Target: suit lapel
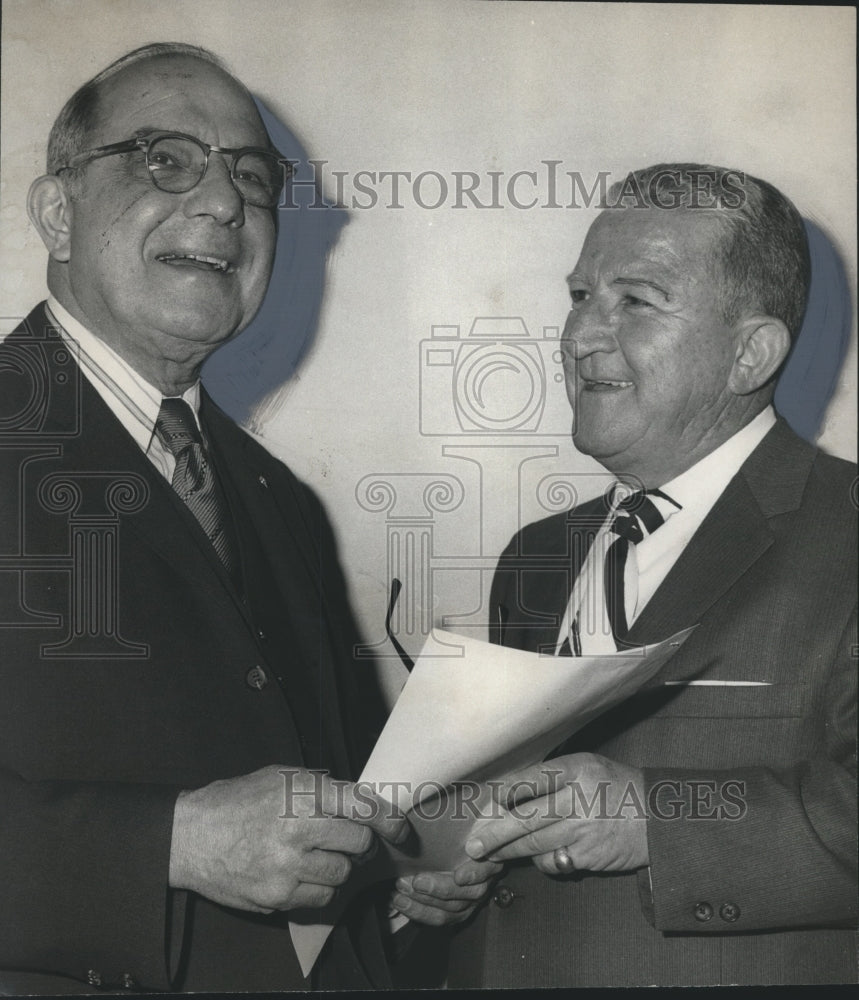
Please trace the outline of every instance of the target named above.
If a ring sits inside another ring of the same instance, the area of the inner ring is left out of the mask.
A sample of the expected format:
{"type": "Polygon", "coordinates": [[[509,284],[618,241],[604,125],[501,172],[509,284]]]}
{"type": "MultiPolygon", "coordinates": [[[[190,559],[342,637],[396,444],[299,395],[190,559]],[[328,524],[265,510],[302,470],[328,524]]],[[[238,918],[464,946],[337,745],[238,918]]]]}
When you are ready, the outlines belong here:
{"type": "Polygon", "coordinates": [[[772,545],[772,537],[767,522],[743,478],[735,477],[686,547],[669,573],[630,630],[629,641],[634,644],[663,639],[681,629],[698,623],[707,611],[747,570],[772,545]]]}
{"type": "MultiPolygon", "coordinates": [[[[349,650],[340,648],[342,623],[327,601],[326,590],[329,583],[321,578],[321,525],[312,523],[311,507],[301,495],[302,488],[298,481],[273,470],[274,461],[240,430],[204,395],[202,410],[207,428],[224,464],[229,466],[224,477],[225,487],[237,509],[246,512],[259,541],[269,555],[267,562],[277,589],[277,597],[291,626],[291,636],[296,648],[290,651],[296,666],[295,683],[307,684],[316,702],[319,721],[326,734],[325,743],[337,773],[342,776],[350,773],[350,765],[338,703],[340,684],[336,678],[336,661],[340,658],[348,662],[349,650]],[[277,483],[267,481],[277,474],[277,483]]],[[[239,525],[240,536],[246,526],[239,525]]]]}
{"type": "Polygon", "coordinates": [[[595,535],[607,516],[605,498],[600,496],[567,513],[539,522],[519,536],[522,550],[510,553],[500,561],[499,570],[509,569],[515,576],[510,580],[507,597],[510,607],[502,605],[500,615],[506,620],[491,623],[492,634],[500,635],[503,643],[535,651],[554,650],[563,618],[573,586],[595,535]]]}
{"type": "MultiPolygon", "coordinates": [[[[201,412],[204,424],[211,437],[219,469],[230,501],[249,513],[258,537],[265,547],[276,553],[276,558],[269,561],[285,596],[293,597],[300,605],[306,604],[309,596],[318,594],[318,559],[311,541],[313,532],[293,491],[274,490],[268,480],[263,462],[256,460],[253,440],[224,415],[204,391],[201,403],[201,412]],[[288,567],[288,573],[280,572],[283,566],[288,567]]],[[[237,529],[241,535],[245,526],[238,524],[237,529]]]]}
{"type": "MultiPolygon", "coordinates": [[[[132,479],[145,495],[145,502],[132,513],[120,513],[121,534],[127,532],[163,559],[194,588],[228,596],[241,611],[241,606],[219,558],[194,517],[141,450],[137,443],[117,419],[80,369],[76,367],[78,393],[58,404],[66,411],[73,404],[80,418],[79,433],[62,440],[62,467],[66,475],[103,478],[119,484],[124,477],[132,479]]],[[[54,329],[41,305],[27,319],[27,329],[32,336],[38,336],[38,329],[54,329]]],[[[47,426],[65,426],[72,414],[49,413],[46,419],[47,426]]],[[[60,374],[66,379],[68,373],[50,371],[49,376],[52,381],[60,374]]],[[[57,363],[51,358],[49,365],[57,363]]]]}
{"type": "Polygon", "coordinates": [[[631,629],[628,638],[632,644],[659,641],[686,627],[697,624],[714,604],[728,591],[771,546],[773,538],[768,521],[771,516],[796,508],[799,504],[815,451],[795,436],[780,420],[731,481],[631,629]]]}

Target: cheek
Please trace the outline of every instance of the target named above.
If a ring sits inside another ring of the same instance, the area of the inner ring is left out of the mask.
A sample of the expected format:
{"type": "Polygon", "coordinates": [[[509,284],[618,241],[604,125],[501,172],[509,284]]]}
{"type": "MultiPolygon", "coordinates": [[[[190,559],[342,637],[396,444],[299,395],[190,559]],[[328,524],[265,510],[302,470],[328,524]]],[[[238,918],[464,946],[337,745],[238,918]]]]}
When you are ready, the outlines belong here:
{"type": "Polygon", "coordinates": [[[639,325],[631,336],[625,336],[619,341],[626,365],[635,381],[640,394],[648,395],[656,391],[661,393],[665,386],[674,382],[678,373],[679,354],[676,348],[676,339],[667,336],[657,325],[650,329],[639,325]]]}
{"type": "Polygon", "coordinates": [[[655,324],[650,327],[639,325],[633,335],[624,339],[623,354],[637,381],[640,395],[665,400],[708,399],[717,395],[726,385],[732,362],[732,349],[728,339],[708,327],[697,328],[686,326],[671,329],[655,324]]]}
{"type": "Polygon", "coordinates": [[[146,204],[147,193],[131,188],[124,199],[111,201],[99,207],[98,211],[90,212],[82,222],[76,221],[73,236],[73,247],[81,261],[86,261],[88,265],[115,272],[127,271],[142,259],[145,240],[163,219],[163,212],[159,213],[154,206],[146,204]]]}
{"type": "Polygon", "coordinates": [[[274,264],[275,242],[273,223],[270,228],[249,233],[248,245],[251,262],[243,282],[243,292],[246,303],[254,308],[258,305],[267,290],[274,264]]]}
{"type": "Polygon", "coordinates": [[[727,332],[722,330],[714,330],[701,338],[690,353],[689,363],[690,375],[699,389],[700,393],[708,398],[715,398],[726,389],[734,361],[734,346],[727,332]]]}
{"type": "Polygon", "coordinates": [[[159,208],[149,189],[142,189],[137,185],[130,185],[123,199],[108,206],[100,213],[102,223],[100,235],[103,239],[111,240],[121,238],[126,246],[140,244],[151,231],[163,221],[167,214],[159,208]]]}

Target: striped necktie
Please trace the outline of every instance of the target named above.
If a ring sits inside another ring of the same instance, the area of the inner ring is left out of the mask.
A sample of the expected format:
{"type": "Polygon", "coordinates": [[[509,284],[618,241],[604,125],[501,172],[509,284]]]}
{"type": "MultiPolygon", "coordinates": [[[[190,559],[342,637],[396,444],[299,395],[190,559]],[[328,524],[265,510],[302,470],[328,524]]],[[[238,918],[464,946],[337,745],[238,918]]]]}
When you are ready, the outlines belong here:
{"type": "MultiPolygon", "coordinates": [[[[630,569],[628,563],[633,562],[632,572],[636,571],[635,559],[629,559],[635,546],[659,528],[675,509],[682,509],[679,504],[660,490],[637,491],[618,500],[619,491],[625,492],[625,487],[616,487],[610,503],[614,513],[602,546],[604,557],[596,547],[580,570],[579,590],[580,604],[572,604],[576,592],[571,597],[572,614],[568,633],[558,650],[558,655],[579,655],[597,652],[593,647],[595,641],[603,653],[617,648],[629,632],[626,611],[626,576],[630,569]],[[579,622],[582,613],[605,615],[612,634],[595,640],[593,632],[579,622]],[[657,505],[651,497],[661,498],[663,512],[657,505]],[[590,637],[585,644],[585,630],[590,637]],[[587,569],[593,559],[597,560],[587,569]]],[[[604,536],[600,535],[593,546],[604,536]]]]}
{"type": "Polygon", "coordinates": [[[659,490],[647,490],[635,492],[618,503],[615,516],[610,527],[610,533],[616,536],[606,552],[604,579],[606,606],[613,637],[616,642],[625,639],[629,631],[626,613],[625,588],[625,572],[631,546],[636,545],[664,524],[665,518],[651,498],[654,494],[669,502],[679,509],[680,505],[659,490]]]}
{"type": "Polygon", "coordinates": [[[191,406],[181,398],[169,397],[162,399],[155,430],[162,443],[173,455],[176,461],[172,479],[172,487],[197,520],[229,573],[233,576],[237,569],[235,546],[229,533],[230,517],[227,502],[205,450],[200,432],[191,406]]]}

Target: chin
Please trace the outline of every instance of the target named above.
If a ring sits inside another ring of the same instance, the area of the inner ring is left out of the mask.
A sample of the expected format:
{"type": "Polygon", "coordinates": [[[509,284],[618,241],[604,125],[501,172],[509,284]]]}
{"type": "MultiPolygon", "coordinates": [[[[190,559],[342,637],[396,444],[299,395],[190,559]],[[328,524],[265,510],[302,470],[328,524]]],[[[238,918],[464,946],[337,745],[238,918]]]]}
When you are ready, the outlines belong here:
{"type": "Polygon", "coordinates": [[[616,449],[611,442],[601,437],[597,434],[590,433],[583,429],[579,429],[573,433],[572,438],[574,444],[577,450],[582,453],[593,457],[599,459],[601,455],[611,455],[616,449]]]}
{"type": "Polygon", "coordinates": [[[202,345],[211,344],[213,348],[227,340],[243,326],[243,320],[237,316],[229,323],[222,312],[206,316],[206,310],[189,310],[179,317],[174,313],[165,318],[163,329],[173,337],[202,345]]]}
{"type": "Polygon", "coordinates": [[[583,436],[581,442],[575,435],[572,440],[577,451],[592,458],[615,476],[623,472],[637,475],[635,469],[629,467],[638,465],[630,457],[622,444],[616,441],[609,441],[596,439],[583,436]]]}

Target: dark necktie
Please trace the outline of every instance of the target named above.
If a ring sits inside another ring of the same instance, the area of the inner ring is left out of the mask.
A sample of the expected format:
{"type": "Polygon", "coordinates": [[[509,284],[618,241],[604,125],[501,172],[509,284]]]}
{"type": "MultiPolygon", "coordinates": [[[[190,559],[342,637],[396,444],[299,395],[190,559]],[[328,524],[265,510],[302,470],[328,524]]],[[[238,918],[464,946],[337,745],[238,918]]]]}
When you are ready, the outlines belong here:
{"type": "Polygon", "coordinates": [[[631,549],[660,526],[680,505],[659,490],[636,491],[618,502],[613,494],[611,505],[615,511],[605,540],[608,545],[602,558],[595,550],[579,568],[579,579],[571,597],[568,612],[571,616],[568,632],[558,649],[558,655],[590,655],[618,648],[618,642],[627,636],[625,580],[631,549]],[[603,561],[588,569],[592,554],[603,561]],[[600,619],[611,629],[611,636],[601,631],[600,619]],[[663,510],[652,500],[654,496],[660,498],[663,510]],[[607,648],[599,637],[603,634],[609,641],[607,648]],[[600,573],[595,572],[596,566],[600,566],[600,573]],[[593,603],[599,593],[598,604],[593,603]],[[581,614],[586,617],[580,622],[581,614]]]}
{"type": "Polygon", "coordinates": [[[226,500],[203,445],[202,438],[191,406],[182,398],[170,397],[162,400],[155,428],[161,442],[173,455],[176,462],[172,480],[172,487],[197,520],[229,573],[234,576],[237,568],[235,549],[229,531],[229,511],[226,500]]]}
{"type": "Polygon", "coordinates": [[[613,636],[616,641],[623,640],[628,633],[625,600],[625,570],[631,546],[638,544],[661,526],[665,519],[651,497],[659,496],[679,509],[680,505],[659,490],[636,491],[619,502],[609,531],[616,536],[606,553],[604,578],[606,606],[613,636]]]}

